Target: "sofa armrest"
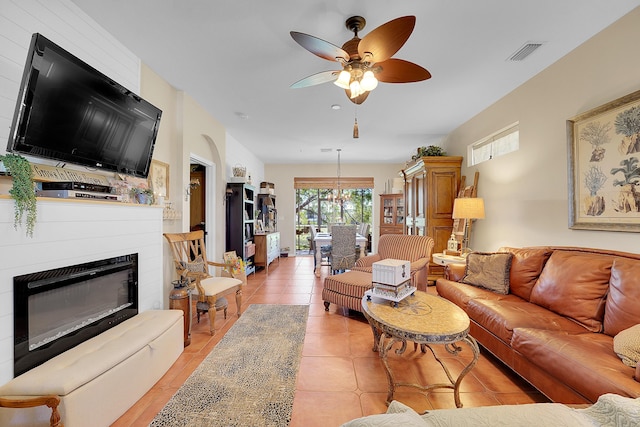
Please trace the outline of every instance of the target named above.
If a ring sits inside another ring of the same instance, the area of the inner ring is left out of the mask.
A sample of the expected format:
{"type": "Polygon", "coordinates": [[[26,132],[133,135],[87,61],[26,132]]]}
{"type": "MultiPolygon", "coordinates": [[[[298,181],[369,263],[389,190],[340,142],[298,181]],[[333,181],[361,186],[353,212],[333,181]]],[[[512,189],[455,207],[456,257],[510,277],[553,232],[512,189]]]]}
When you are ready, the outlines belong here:
{"type": "Polygon", "coordinates": [[[373,263],[381,260],[383,258],[378,254],[371,254],[373,255],[368,255],[360,258],[356,260],[355,266],[360,267],[368,267],[372,266],[373,263]]]}
{"type": "Polygon", "coordinates": [[[452,281],[459,282],[464,277],[466,268],[466,264],[459,264],[453,263],[445,266],[444,277],[452,281]]]}

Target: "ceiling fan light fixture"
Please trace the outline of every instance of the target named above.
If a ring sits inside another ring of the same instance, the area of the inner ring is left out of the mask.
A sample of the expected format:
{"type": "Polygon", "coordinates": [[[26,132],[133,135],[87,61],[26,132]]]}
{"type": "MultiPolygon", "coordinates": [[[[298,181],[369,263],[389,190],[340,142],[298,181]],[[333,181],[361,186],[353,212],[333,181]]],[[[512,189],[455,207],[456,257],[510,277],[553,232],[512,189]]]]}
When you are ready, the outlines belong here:
{"type": "Polygon", "coordinates": [[[362,79],[360,83],[361,88],[362,87],[363,91],[370,91],[376,88],[378,84],[378,80],[375,78],[374,74],[371,70],[367,70],[364,74],[362,79]]]}
{"type": "Polygon", "coordinates": [[[339,74],[338,78],[334,81],[335,85],[344,89],[348,89],[350,88],[349,83],[351,79],[351,75],[348,71],[344,70],[342,70],[339,74]]]}

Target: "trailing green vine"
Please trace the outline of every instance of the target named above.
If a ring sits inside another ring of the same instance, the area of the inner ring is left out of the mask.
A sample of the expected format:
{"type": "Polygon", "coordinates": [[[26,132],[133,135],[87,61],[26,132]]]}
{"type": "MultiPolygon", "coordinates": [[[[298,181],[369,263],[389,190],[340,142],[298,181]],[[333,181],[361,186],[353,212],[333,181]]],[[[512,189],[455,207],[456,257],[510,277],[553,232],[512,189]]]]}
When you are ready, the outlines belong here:
{"type": "Polygon", "coordinates": [[[33,180],[33,173],[29,161],[25,158],[19,155],[8,153],[4,155],[0,155],[0,161],[2,161],[13,180],[13,185],[9,193],[14,200],[14,228],[17,230],[19,223],[20,225],[25,217],[26,231],[27,236],[32,237],[37,215],[35,190],[33,180]]]}

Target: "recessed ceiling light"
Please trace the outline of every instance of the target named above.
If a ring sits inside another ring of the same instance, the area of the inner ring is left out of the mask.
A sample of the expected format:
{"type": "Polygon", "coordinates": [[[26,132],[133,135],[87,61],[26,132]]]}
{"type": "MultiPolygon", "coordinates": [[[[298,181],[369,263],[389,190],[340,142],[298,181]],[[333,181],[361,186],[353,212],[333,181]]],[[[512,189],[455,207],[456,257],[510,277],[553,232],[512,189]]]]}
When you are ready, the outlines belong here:
{"type": "Polygon", "coordinates": [[[333,104],[332,106],[331,104],[331,109],[335,110],[339,110],[341,109],[341,105],[337,104],[333,104]]]}

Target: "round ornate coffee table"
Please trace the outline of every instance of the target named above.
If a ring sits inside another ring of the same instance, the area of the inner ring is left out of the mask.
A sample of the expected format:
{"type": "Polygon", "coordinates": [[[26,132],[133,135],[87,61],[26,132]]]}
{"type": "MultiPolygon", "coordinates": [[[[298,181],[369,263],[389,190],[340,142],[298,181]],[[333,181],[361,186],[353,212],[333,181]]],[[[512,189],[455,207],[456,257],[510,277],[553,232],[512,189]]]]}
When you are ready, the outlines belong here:
{"type": "Polygon", "coordinates": [[[414,295],[406,297],[394,308],[394,303],[371,295],[367,292],[362,300],[363,312],[371,326],[374,336],[374,351],[378,351],[384,365],[389,385],[387,403],[392,402],[395,389],[400,386],[414,387],[424,391],[440,388],[453,388],[456,407],[462,407],[459,396],[459,387],[462,380],[478,361],[479,349],[476,340],[468,334],[470,321],[466,313],[460,308],[446,299],[417,290],[414,295]],[[395,343],[399,342],[403,345],[396,350],[396,354],[403,354],[408,340],[420,345],[423,352],[428,348],[446,373],[449,383],[423,385],[408,383],[396,382],[388,364],[387,357],[389,351],[395,343]],[[444,363],[435,353],[431,346],[436,344],[443,345],[450,354],[457,355],[462,351],[461,342],[467,343],[473,354],[472,360],[460,373],[458,377],[454,378],[444,363]]]}

